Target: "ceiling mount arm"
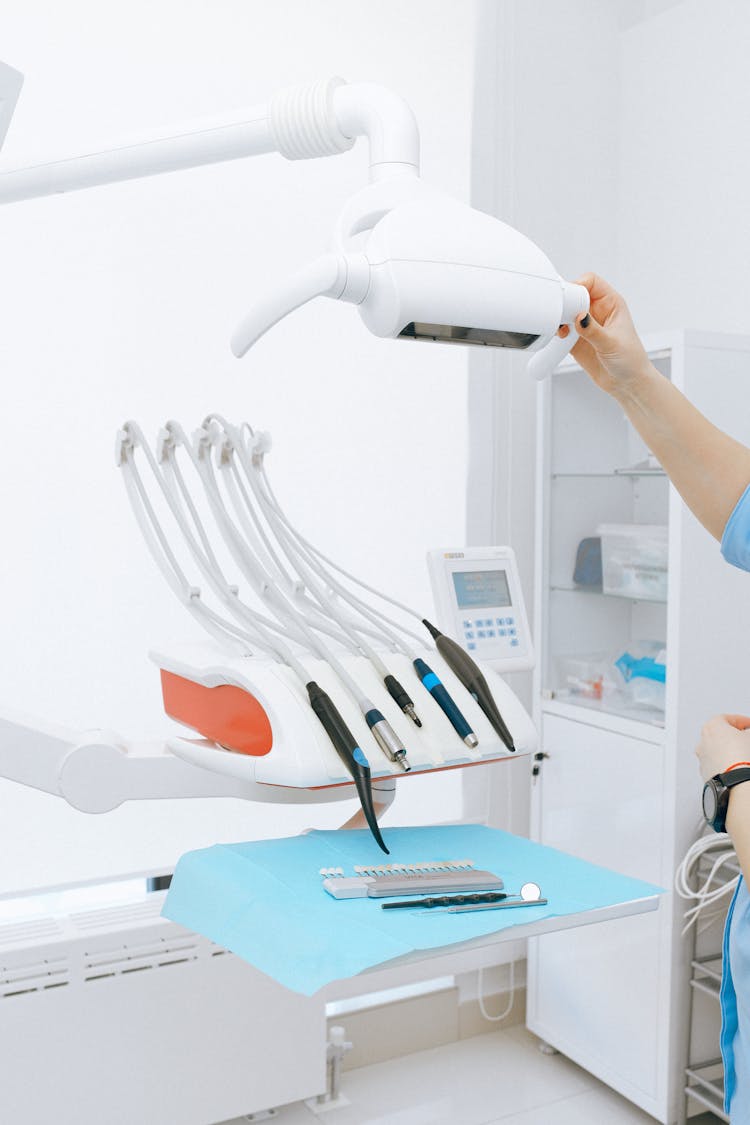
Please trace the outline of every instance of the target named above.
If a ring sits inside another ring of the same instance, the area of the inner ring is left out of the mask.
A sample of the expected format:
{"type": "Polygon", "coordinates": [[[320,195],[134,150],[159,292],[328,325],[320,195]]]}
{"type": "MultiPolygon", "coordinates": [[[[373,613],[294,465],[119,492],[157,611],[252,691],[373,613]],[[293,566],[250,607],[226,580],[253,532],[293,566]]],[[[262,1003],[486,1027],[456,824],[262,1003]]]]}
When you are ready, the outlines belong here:
{"type": "MultiPolygon", "coordinates": [[[[167,133],[156,133],[107,148],[94,146],[87,152],[0,172],[0,203],[10,203],[277,151],[289,159],[305,159],[340,154],[353,146],[357,137],[366,136],[370,146],[370,166],[372,179],[409,172],[418,175],[419,137],[416,122],[408,104],[387,89],[373,84],[348,84],[336,77],[279,91],[268,103],[218,118],[205,119],[167,133]]],[[[0,63],[0,144],[8,126],[24,76],[0,63]]]]}

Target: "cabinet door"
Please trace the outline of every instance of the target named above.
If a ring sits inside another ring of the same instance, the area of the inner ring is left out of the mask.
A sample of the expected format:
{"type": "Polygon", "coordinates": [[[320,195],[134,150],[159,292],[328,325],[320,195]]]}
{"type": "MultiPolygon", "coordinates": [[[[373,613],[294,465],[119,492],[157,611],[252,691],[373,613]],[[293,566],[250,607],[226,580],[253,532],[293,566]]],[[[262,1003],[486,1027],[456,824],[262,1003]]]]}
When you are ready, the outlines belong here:
{"type": "MultiPolygon", "coordinates": [[[[658,1114],[659,1062],[663,1052],[659,1029],[660,991],[659,955],[661,910],[534,939],[529,945],[528,1025],[531,1030],[648,1111],[658,1114]]],[[[540,842],[630,876],[661,883],[662,772],[664,755],[662,746],[549,715],[543,721],[542,744],[547,755],[533,792],[534,835],[540,842]]]]}

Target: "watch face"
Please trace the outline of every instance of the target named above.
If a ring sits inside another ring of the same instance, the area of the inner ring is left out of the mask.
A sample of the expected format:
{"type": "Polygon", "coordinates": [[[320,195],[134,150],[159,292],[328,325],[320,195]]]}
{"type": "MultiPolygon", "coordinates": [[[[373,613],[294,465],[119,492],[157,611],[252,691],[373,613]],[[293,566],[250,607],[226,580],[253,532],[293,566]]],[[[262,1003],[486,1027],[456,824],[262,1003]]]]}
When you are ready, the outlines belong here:
{"type": "Polygon", "coordinates": [[[718,803],[716,789],[712,781],[710,781],[705,784],[703,792],[703,810],[704,816],[708,824],[712,825],[716,816],[718,803]]]}

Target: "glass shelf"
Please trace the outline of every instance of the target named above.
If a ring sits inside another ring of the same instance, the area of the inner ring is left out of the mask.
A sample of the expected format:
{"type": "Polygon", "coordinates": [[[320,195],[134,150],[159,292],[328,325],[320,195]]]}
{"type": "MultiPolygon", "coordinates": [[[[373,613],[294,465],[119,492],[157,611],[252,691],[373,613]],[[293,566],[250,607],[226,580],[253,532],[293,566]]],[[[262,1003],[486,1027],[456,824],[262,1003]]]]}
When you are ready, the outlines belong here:
{"type": "Polygon", "coordinates": [[[561,592],[581,594],[587,596],[593,596],[598,595],[605,598],[617,599],[619,601],[634,603],[645,603],[659,605],[667,605],[667,599],[657,598],[635,597],[613,593],[606,593],[601,589],[584,586],[567,585],[557,584],[551,584],[549,588],[551,592],[561,592]]]}
{"type": "Polygon", "coordinates": [[[545,691],[544,695],[547,700],[573,707],[595,712],[603,716],[610,716],[661,728],[665,726],[664,711],[630,705],[624,700],[618,697],[602,700],[588,699],[584,696],[575,694],[563,689],[551,691],[545,691]]]}
{"type": "Polygon", "coordinates": [[[592,471],[570,472],[551,472],[551,479],[606,479],[651,477],[666,478],[666,473],[660,469],[637,469],[623,468],[606,471],[596,472],[592,471]]]}

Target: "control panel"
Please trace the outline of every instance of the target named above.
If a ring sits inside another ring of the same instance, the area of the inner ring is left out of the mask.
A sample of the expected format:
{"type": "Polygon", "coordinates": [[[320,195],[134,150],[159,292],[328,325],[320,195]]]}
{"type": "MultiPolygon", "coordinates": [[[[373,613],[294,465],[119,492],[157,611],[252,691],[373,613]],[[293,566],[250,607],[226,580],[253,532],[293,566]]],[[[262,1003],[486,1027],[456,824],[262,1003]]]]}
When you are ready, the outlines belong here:
{"type": "Polygon", "coordinates": [[[533,647],[514,554],[510,547],[468,547],[452,549],[438,549],[428,552],[428,566],[436,607],[439,627],[465,647],[468,652],[501,672],[530,669],[534,663],[533,647]]]}

